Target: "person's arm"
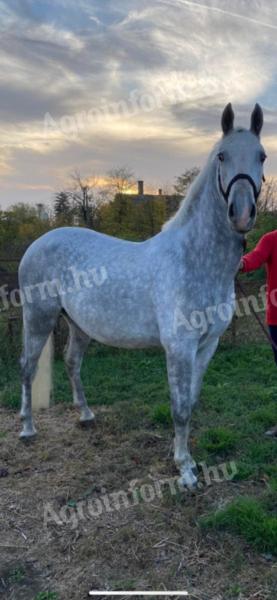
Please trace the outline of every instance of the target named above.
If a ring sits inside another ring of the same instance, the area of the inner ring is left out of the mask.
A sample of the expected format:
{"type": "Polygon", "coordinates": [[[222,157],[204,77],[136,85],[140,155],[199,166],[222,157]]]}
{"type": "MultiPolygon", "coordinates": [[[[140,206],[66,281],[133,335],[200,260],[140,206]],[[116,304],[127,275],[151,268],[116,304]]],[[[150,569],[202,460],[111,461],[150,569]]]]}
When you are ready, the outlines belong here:
{"type": "Polygon", "coordinates": [[[250,252],[244,255],[241,260],[240,267],[241,272],[247,272],[255,270],[261,267],[265,263],[267,262],[270,256],[271,252],[271,236],[266,233],[260,240],[255,248],[250,252]]]}

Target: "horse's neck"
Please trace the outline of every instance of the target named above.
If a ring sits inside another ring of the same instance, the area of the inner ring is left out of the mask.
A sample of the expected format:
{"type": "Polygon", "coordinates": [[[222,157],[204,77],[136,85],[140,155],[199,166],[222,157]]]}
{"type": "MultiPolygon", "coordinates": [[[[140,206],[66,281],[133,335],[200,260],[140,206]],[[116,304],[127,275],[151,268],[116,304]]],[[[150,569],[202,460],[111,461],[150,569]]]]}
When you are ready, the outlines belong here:
{"type": "Polygon", "coordinates": [[[216,188],[208,179],[201,192],[198,205],[191,219],[187,224],[190,230],[189,234],[192,244],[192,250],[198,258],[198,261],[209,268],[213,266],[228,278],[233,278],[235,274],[242,251],[242,236],[232,231],[227,219],[227,207],[223,203],[216,188]]]}

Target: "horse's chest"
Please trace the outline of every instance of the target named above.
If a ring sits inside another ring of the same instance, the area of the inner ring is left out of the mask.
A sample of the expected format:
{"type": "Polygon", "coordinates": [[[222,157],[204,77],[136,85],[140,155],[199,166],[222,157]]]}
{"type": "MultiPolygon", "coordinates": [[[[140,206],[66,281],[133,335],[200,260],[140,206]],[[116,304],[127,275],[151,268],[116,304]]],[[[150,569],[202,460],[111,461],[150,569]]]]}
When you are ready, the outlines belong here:
{"type": "Polygon", "coordinates": [[[235,305],[235,298],[233,282],[219,285],[217,280],[205,285],[205,280],[201,280],[198,285],[189,286],[184,293],[182,304],[184,307],[184,311],[187,323],[193,330],[197,330],[201,335],[206,334],[217,337],[221,336],[231,321],[233,316],[235,305]]]}
{"type": "Polygon", "coordinates": [[[229,290],[219,290],[210,295],[208,300],[203,307],[203,321],[205,321],[206,331],[213,336],[218,336],[222,335],[232,320],[235,308],[235,295],[232,285],[229,290]]]}

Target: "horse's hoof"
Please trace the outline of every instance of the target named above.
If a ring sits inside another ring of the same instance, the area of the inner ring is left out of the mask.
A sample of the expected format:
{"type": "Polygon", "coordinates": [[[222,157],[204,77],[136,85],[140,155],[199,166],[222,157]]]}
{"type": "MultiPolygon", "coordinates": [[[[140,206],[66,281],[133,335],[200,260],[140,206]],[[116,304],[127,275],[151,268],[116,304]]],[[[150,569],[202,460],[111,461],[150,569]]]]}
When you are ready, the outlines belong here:
{"type": "Polygon", "coordinates": [[[84,429],[88,429],[95,426],[95,417],[93,413],[91,412],[82,416],[81,417],[79,423],[80,427],[81,427],[84,429]]]}
{"type": "Polygon", "coordinates": [[[95,421],[93,418],[92,420],[80,421],[79,422],[79,426],[83,429],[87,429],[96,427],[95,426],[95,421]]]}
{"type": "Polygon", "coordinates": [[[194,473],[193,474],[194,469],[190,469],[190,470],[182,474],[178,481],[179,490],[184,491],[184,489],[187,489],[191,491],[196,491],[198,482],[197,478],[194,473]]]}
{"type": "Polygon", "coordinates": [[[22,441],[27,442],[25,443],[31,442],[35,440],[37,436],[37,433],[35,429],[31,429],[33,430],[24,431],[26,430],[21,431],[19,438],[22,441]]]}
{"type": "Polygon", "coordinates": [[[277,439],[277,426],[275,426],[265,432],[265,436],[272,438],[273,438],[277,439]]]}

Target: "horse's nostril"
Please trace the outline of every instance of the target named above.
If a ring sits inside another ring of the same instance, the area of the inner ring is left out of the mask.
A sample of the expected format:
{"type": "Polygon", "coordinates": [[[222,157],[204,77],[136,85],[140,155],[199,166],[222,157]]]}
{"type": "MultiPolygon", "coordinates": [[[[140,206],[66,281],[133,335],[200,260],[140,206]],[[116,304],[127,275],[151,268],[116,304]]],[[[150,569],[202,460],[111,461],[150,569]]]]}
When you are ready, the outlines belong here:
{"type": "Polygon", "coordinates": [[[250,218],[254,218],[256,214],[256,208],[253,204],[250,214],[250,218]]]}
{"type": "Polygon", "coordinates": [[[234,216],[234,211],[233,202],[229,207],[229,218],[233,218],[234,216]]]}

